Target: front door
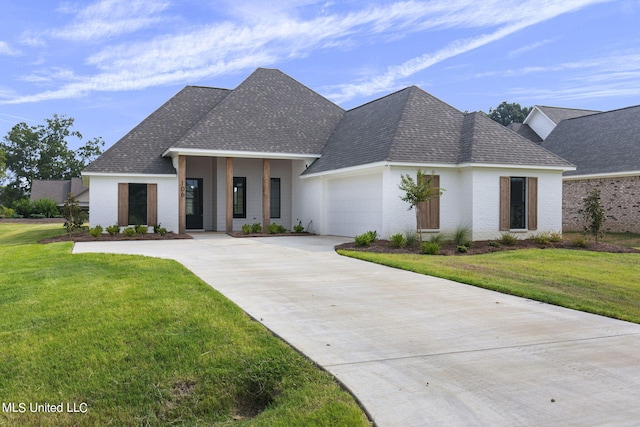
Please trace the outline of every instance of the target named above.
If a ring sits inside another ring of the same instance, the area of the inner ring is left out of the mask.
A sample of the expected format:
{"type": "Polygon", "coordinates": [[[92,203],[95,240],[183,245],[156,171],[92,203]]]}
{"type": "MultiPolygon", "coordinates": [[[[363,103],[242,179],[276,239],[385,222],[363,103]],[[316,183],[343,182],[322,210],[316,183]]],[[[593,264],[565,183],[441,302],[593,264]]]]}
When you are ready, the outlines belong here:
{"type": "Polygon", "coordinates": [[[203,229],[203,178],[186,178],[186,229],[203,229]]]}

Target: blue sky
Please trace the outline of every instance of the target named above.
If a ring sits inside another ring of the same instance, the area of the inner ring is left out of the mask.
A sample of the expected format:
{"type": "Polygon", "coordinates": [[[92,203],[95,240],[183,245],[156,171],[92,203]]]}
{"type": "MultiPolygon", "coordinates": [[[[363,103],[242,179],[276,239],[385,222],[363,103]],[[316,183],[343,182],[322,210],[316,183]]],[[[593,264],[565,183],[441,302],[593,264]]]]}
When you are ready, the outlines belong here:
{"type": "Polygon", "coordinates": [[[523,105],[546,105],[605,110],[640,104],[640,3],[636,0],[475,0],[389,1],[235,0],[209,1],[179,0],[22,1],[0,0],[0,138],[19,122],[37,126],[55,113],[75,118],[75,128],[87,139],[102,136],[108,147],[187,84],[233,89],[257,67],[277,68],[347,109],[414,84],[462,111],[485,111],[505,100],[523,105]]]}

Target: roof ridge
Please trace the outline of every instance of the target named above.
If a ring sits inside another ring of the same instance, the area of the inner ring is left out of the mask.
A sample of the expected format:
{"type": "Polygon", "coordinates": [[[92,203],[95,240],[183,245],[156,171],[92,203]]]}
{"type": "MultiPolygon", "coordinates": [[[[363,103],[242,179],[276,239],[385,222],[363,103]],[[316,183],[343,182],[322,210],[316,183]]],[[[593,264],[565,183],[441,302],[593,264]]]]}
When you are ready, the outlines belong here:
{"type": "Polygon", "coordinates": [[[411,86],[406,87],[391,93],[375,99],[369,101],[365,103],[352,108],[345,111],[347,112],[356,111],[354,110],[360,109],[373,103],[377,102],[395,95],[400,93],[401,92],[406,91],[412,88],[419,88],[415,85],[411,85],[411,86]]]}
{"type": "MultiPolygon", "coordinates": [[[[604,111],[600,111],[590,115],[588,115],[567,119],[565,120],[569,120],[580,119],[590,117],[605,115],[606,114],[619,112],[625,110],[636,108],[640,107],[640,103],[639,105],[635,105],[631,106],[623,107],[611,110],[604,111]]],[[[590,111],[592,110],[588,110],[586,111],[590,111]]]]}

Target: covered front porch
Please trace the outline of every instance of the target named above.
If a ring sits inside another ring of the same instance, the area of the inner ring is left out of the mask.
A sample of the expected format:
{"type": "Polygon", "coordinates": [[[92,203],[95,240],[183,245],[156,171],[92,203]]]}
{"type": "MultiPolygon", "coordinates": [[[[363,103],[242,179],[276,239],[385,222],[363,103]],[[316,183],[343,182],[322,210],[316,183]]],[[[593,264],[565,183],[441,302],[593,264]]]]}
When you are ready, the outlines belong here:
{"type": "Polygon", "coordinates": [[[199,230],[232,232],[239,231],[244,224],[261,223],[264,230],[272,223],[277,223],[288,229],[292,228],[295,218],[294,195],[299,185],[298,177],[312,160],[298,157],[290,158],[282,158],[285,156],[240,157],[205,155],[180,155],[172,156],[178,175],[178,228],[180,233],[199,230]]]}

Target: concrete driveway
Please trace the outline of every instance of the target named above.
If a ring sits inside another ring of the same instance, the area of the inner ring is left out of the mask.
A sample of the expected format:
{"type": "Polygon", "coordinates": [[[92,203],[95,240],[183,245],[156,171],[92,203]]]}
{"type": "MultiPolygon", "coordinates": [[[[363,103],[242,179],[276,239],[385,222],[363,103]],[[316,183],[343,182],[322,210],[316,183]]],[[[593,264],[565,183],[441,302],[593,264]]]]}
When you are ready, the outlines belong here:
{"type": "Polygon", "coordinates": [[[218,234],[199,234],[192,240],[77,243],[73,253],[100,252],[147,255],[177,260],[307,356],[325,368],[353,392],[378,426],[533,425],[547,426],[594,425],[634,426],[640,424],[640,325],[574,311],[435,278],[397,270],[339,256],[331,248],[346,239],[327,237],[284,237],[237,239],[218,234]]]}

